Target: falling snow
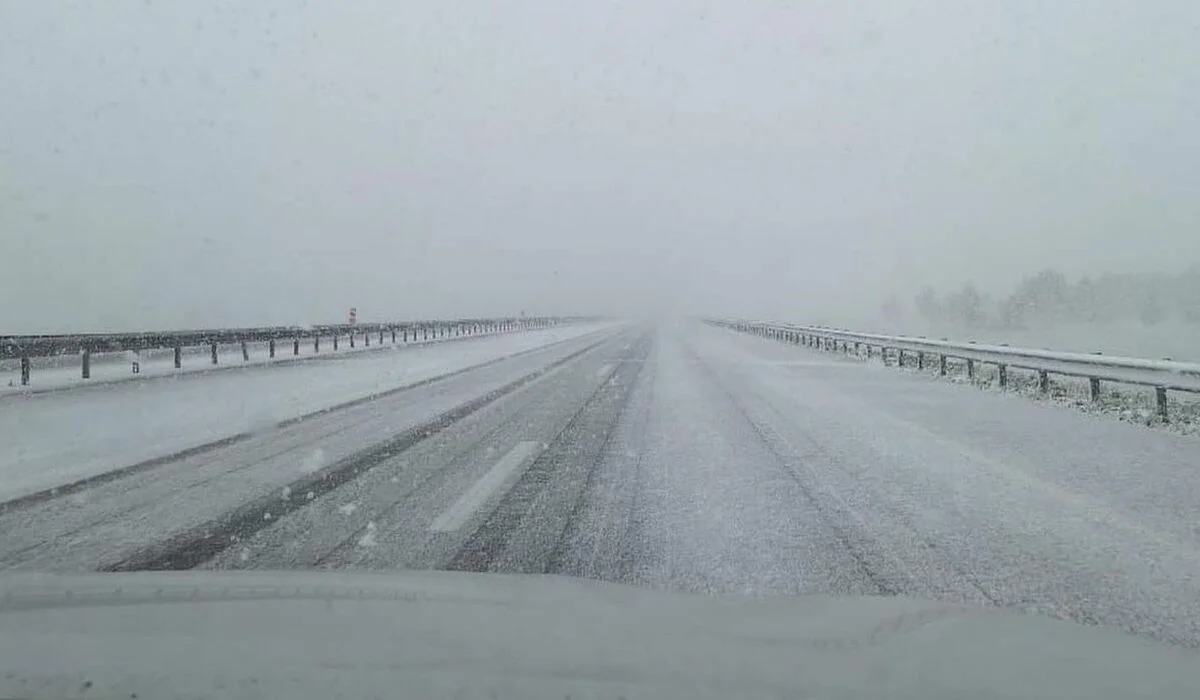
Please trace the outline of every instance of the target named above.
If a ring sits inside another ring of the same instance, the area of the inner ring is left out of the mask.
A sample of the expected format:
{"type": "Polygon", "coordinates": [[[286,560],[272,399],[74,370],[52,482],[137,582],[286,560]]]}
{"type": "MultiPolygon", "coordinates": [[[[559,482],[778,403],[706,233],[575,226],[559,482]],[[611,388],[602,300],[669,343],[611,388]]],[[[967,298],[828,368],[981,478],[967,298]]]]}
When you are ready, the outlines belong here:
{"type": "Polygon", "coordinates": [[[377,528],[374,520],[367,523],[364,534],[359,539],[357,544],[361,547],[373,547],[377,546],[376,537],[377,528]]]}

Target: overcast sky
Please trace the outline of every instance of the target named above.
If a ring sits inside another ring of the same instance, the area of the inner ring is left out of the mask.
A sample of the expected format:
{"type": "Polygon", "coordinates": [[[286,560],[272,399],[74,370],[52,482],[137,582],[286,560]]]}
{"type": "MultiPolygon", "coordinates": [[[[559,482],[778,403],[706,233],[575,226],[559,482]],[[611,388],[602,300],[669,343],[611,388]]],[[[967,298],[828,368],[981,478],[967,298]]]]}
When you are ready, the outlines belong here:
{"type": "Polygon", "coordinates": [[[351,305],[367,320],[518,313],[632,313],[670,311],[831,322],[872,313],[890,290],[908,295],[925,281],[945,287],[970,279],[999,292],[1044,265],[1068,272],[1179,270],[1200,259],[1200,4],[1192,0],[771,2],[752,0],[502,1],[404,0],[210,2],[13,0],[0,3],[0,333],[339,322],[351,305]]]}

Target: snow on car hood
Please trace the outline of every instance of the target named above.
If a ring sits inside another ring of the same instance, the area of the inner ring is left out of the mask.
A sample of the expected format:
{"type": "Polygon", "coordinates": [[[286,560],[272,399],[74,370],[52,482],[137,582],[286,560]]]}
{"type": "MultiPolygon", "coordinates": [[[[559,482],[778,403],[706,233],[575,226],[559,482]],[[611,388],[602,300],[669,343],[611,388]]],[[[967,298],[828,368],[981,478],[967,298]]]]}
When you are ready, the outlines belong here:
{"type": "Polygon", "coordinates": [[[1195,697],[1200,690],[1200,652],[1157,644],[1119,632],[986,609],[901,598],[867,597],[735,598],[677,594],[561,577],[439,572],[361,573],[180,572],[162,573],[0,576],[0,696],[13,697],[497,697],[729,698],[733,697],[946,698],[976,697],[1057,698],[1195,697]]]}

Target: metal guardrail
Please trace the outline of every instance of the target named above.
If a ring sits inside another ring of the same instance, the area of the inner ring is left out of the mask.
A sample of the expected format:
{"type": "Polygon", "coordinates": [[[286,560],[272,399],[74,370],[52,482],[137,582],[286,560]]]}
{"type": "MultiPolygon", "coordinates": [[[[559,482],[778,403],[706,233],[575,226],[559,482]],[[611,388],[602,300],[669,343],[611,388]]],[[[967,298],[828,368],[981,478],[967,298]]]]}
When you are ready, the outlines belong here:
{"type": "Polygon", "coordinates": [[[872,357],[876,349],[885,365],[894,356],[898,365],[903,365],[908,353],[918,369],[924,369],[927,361],[937,360],[939,375],[947,374],[947,357],[965,361],[968,376],[974,378],[976,363],[996,365],[999,386],[1007,387],[1010,367],[1037,372],[1039,390],[1049,392],[1049,376],[1056,375],[1089,379],[1090,396],[1093,401],[1099,400],[1102,381],[1155,388],[1158,415],[1167,420],[1167,390],[1200,393],[1200,364],[1094,354],[1073,353],[985,344],[956,342],[915,337],[860,333],[821,327],[747,321],[709,320],[713,324],[782,341],[830,351],[839,351],[872,357]]]}
{"type": "Polygon", "coordinates": [[[314,354],[320,352],[322,339],[330,342],[334,351],[339,350],[339,339],[347,339],[350,348],[356,347],[356,338],[361,338],[364,345],[369,346],[376,335],[381,345],[389,335],[392,343],[440,338],[550,327],[584,319],[569,317],[508,318],[327,325],[300,327],[275,327],[191,330],[134,333],[0,336],[0,359],[20,359],[21,385],[29,385],[32,368],[31,359],[79,354],[82,378],[90,379],[92,354],[174,348],[174,365],[177,370],[182,367],[183,348],[209,345],[211,365],[219,364],[218,350],[220,345],[240,344],[243,360],[249,360],[248,343],[268,342],[269,357],[275,358],[277,341],[290,341],[293,355],[299,355],[301,341],[312,342],[314,354]]]}

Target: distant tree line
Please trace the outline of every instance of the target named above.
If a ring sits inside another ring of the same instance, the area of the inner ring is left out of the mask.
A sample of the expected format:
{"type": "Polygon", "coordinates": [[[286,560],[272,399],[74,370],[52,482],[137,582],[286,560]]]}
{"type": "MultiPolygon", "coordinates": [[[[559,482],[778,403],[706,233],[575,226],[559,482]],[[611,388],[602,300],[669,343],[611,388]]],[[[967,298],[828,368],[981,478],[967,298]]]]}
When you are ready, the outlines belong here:
{"type": "MultiPolygon", "coordinates": [[[[1024,278],[1010,294],[1002,298],[993,298],[979,291],[974,283],[968,282],[956,291],[939,293],[927,285],[918,293],[913,304],[914,313],[932,325],[953,325],[961,327],[1015,329],[1046,323],[1097,323],[1134,320],[1147,324],[1156,324],[1171,320],[1200,324],[1200,265],[1194,265],[1180,274],[1136,273],[1106,273],[1097,277],[1085,276],[1073,282],[1060,272],[1048,269],[1024,278]]],[[[891,319],[903,313],[899,301],[893,298],[884,305],[883,314],[891,319]]]]}

